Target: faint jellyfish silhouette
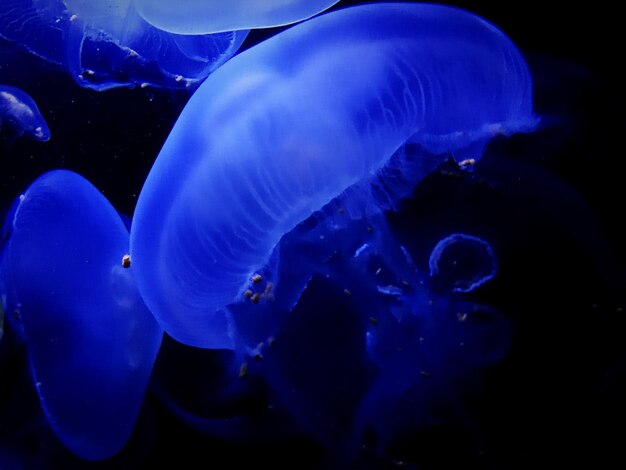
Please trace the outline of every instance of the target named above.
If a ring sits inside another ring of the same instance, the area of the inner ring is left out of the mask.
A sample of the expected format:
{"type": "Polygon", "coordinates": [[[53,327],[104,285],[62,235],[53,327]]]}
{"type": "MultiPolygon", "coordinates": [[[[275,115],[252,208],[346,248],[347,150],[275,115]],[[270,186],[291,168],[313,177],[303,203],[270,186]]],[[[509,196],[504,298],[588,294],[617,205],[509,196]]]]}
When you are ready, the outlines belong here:
{"type": "Polygon", "coordinates": [[[440,240],[432,251],[429,261],[430,275],[437,284],[441,285],[447,290],[453,292],[470,292],[494,278],[497,272],[497,259],[491,245],[481,238],[471,235],[460,233],[455,233],[440,240]]]}
{"type": "Polygon", "coordinates": [[[11,133],[17,136],[25,135],[39,141],[48,141],[51,135],[48,127],[35,102],[30,96],[20,89],[6,85],[0,85],[0,127],[7,127],[11,133]]]}
{"type": "MultiPolygon", "coordinates": [[[[480,158],[485,145],[496,135],[533,130],[538,121],[532,110],[532,79],[527,65],[518,49],[499,29],[472,13],[452,7],[420,4],[368,4],[329,13],[299,24],[236,56],[207,79],[190,99],[157,158],[138,199],[131,234],[131,255],[136,266],[137,284],[147,305],[167,332],[180,342],[201,347],[232,347],[233,338],[226,306],[243,298],[256,272],[267,264],[276,245],[284,234],[334,198],[364,181],[370,184],[385,167],[392,184],[414,186],[450,152],[460,158],[480,158]],[[396,157],[406,145],[422,149],[411,161],[396,157]]],[[[347,216],[358,219],[360,208],[379,210],[394,204],[393,192],[379,185],[375,193],[352,192],[361,204],[346,197],[347,216]]]]}
{"type": "Polygon", "coordinates": [[[67,1],[55,0],[3,0],[0,4],[0,37],[20,45],[35,55],[66,68],[71,75],[81,86],[100,91],[122,86],[131,87],[138,85],[171,88],[187,88],[196,86],[235,53],[247,35],[247,31],[229,32],[207,35],[182,36],[165,32],[146,23],[138,14],[129,0],[88,2],[76,0],[67,1]]]}

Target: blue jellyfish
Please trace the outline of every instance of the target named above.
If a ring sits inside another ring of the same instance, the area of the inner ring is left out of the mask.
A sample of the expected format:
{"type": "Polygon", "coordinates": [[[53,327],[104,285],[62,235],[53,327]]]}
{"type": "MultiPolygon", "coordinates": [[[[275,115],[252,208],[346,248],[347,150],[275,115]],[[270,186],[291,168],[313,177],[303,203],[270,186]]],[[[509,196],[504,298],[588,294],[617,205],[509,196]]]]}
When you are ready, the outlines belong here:
{"type": "Polygon", "coordinates": [[[134,5],[145,20],[151,24],[163,30],[181,34],[202,34],[236,30],[281,26],[306,19],[325,10],[340,0],[293,0],[285,1],[267,0],[262,2],[251,0],[232,1],[227,3],[217,0],[194,0],[176,3],[160,0],[134,0],[134,5]]]}
{"type": "Polygon", "coordinates": [[[164,32],[146,23],[138,14],[129,0],[88,2],[77,0],[3,0],[0,4],[0,37],[19,44],[35,55],[66,68],[72,76],[81,86],[100,91],[115,87],[140,85],[173,88],[183,88],[194,87],[235,53],[247,35],[247,31],[230,32],[208,35],[183,36],[164,32]]]}
{"type": "MultiPolygon", "coordinates": [[[[382,213],[358,220],[336,212],[333,220],[327,207],[316,225],[310,218],[285,235],[280,242],[280,282],[271,301],[237,303],[229,308],[241,342],[247,351],[246,362],[251,373],[264,377],[280,405],[289,411],[300,429],[315,439],[335,458],[354,458],[372,435],[377,436],[371,451],[386,457],[390,444],[407,437],[416,429],[425,429],[434,424],[464,419],[462,399],[481,386],[484,373],[504,356],[510,343],[510,325],[506,317],[493,308],[468,301],[463,291],[453,291],[453,284],[438,283],[405,247],[400,245],[382,213]],[[294,302],[284,300],[283,289],[301,282],[303,267],[311,274],[294,302]],[[433,409],[447,409],[449,416],[438,415],[433,409]]],[[[461,257],[451,273],[444,264],[439,274],[454,278],[457,271],[472,279],[482,278],[484,268],[471,257],[461,257]]],[[[490,245],[478,236],[471,236],[490,248],[483,253],[490,262],[496,256],[490,245]]],[[[429,227],[420,227],[420,233],[429,231],[429,227]]],[[[453,235],[444,237],[437,247],[453,235]]]]}
{"type": "MultiPolygon", "coordinates": [[[[138,200],[131,233],[131,254],[136,265],[136,279],[144,300],[164,329],[178,341],[202,347],[232,347],[233,335],[226,306],[243,298],[259,269],[266,265],[281,237],[309,215],[355,185],[371,182],[374,189],[378,175],[403,146],[419,146],[425,161],[443,161],[443,157],[427,158],[452,152],[458,159],[479,158],[485,146],[494,136],[532,130],[538,121],[532,111],[532,82],[528,67],[518,49],[499,29],[478,16],[457,8],[425,4],[368,4],[329,13],[297,25],[236,56],[205,81],[187,104],[150,172],[138,200]]],[[[348,216],[355,218],[362,207],[378,205],[380,198],[354,191],[360,199],[348,216]]],[[[412,164],[408,181],[414,186],[431,168],[412,164]]],[[[387,173],[406,180],[403,164],[388,169],[387,173]]]]}
{"type": "Polygon", "coordinates": [[[135,286],[128,258],[128,232],[117,213],[97,189],[77,174],[63,170],[55,170],[40,177],[16,200],[5,221],[3,232],[5,241],[0,260],[0,285],[4,309],[10,312],[11,329],[27,346],[33,382],[49,424],[61,442],[76,455],[86,459],[108,458],[118,452],[128,440],[140,408],[163,333],[143,303],[135,286]]]}
{"type": "Polygon", "coordinates": [[[479,237],[461,233],[455,233],[440,240],[432,251],[429,261],[430,276],[437,279],[439,283],[445,285],[453,292],[470,292],[487,282],[495,277],[497,270],[497,264],[496,257],[490,244],[479,237]]]}
{"type": "Polygon", "coordinates": [[[18,136],[25,135],[39,141],[48,141],[50,138],[50,131],[36,104],[30,96],[18,88],[6,85],[0,85],[0,127],[7,126],[12,133],[18,136]]]}

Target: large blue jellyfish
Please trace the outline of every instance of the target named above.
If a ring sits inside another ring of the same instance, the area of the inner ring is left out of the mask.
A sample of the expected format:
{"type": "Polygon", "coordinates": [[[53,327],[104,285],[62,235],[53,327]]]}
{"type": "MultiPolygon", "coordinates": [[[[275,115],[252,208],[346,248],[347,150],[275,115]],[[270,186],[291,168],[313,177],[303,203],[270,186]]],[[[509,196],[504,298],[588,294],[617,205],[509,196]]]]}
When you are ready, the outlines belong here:
{"type": "Polygon", "coordinates": [[[124,1],[36,0],[3,0],[0,4],[0,37],[19,44],[35,55],[66,68],[72,76],[81,86],[97,90],[102,90],[122,86],[148,85],[171,88],[186,88],[195,86],[232,56],[238,49],[247,35],[247,31],[230,32],[208,35],[183,36],[165,32],[150,25],[141,18],[129,0],[124,1]]]}
{"type": "Polygon", "coordinates": [[[472,13],[445,6],[414,4],[369,4],[330,13],[300,24],[240,54],[217,71],[196,92],[184,110],[159,155],[140,194],[131,230],[131,254],[136,265],[136,279],[144,300],[164,329],[178,341],[201,347],[233,347],[232,323],[225,306],[242,298],[257,271],[266,264],[281,237],[317,209],[355,185],[361,187],[345,200],[350,218],[393,204],[394,185],[415,184],[441,160],[432,156],[452,151],[458,159],[478,158],[492,136],[530,130],[537,123],[532,111],[532,85],[529,70],[518,49],[499,29],[472,13]],[[406,145],[419,147],[424,158],[407,166],[405,160],[391,157],[406,145]],[[376,185],[381,171],[387,175],[385,185],[376,185]],[[362,190],[371,183],[371,193],[362,190]]]}
{"type": "Polygon", "coordinates": [[[39,141],[46,141],[50,139],[50,131],[36,104],[30,96],[20,89],[6,85],[0,85],[0,129],[4,126],[8,127],[10,132],[18,136],[25,135],[39,141]]]}
{"type": "Polygon", "coordinates": [[[134,5],[145,20],[151,24],[163,30],[181,34],[202,34],[226,31],[278,26],[296,22],[311,17],[335,4],[340,0],[290,0],[286,1],[266,0],[262,2],[253,0],[242,0],[226,2],[219,0],[188,0],[184,2],[172,2],[165,0],[134,0],[134,5]]]}
{"type": "Polygon", "coordinates": [[[11,331],[26,344],[34,384],[50,425],[62,443],[75,454],[86,459],[108,458],[119,451],[129,438],[140,408],[163,333],[145,306],[135,286],[132,273],[123,258],[128,250],[128,232],[121,219],[101,193],[83,178],[67,170],[56,170],[41,176],[16,200],[6,219],[3,231],[4,244],[0,260],[0,284],[4,310],[10,312],[11,331]]]}

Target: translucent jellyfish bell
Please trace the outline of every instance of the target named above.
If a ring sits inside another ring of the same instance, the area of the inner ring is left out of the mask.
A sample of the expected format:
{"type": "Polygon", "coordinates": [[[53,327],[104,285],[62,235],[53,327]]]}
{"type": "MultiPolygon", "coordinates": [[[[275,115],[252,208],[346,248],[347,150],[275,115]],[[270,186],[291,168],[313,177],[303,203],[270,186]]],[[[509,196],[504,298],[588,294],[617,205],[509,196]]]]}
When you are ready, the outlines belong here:
{"type": "Polygon", "coordinates": [[[236,52],[247,35],[247,31],[229,32],[207,35],[183,36],[162,31],[145,22],[139,15],[130,0],[104,0],[100,1],[76,0],[1,0],[0,5],[0,37],[19,44],[35,55],[66,68],[75,80],[82,86],[100,91],[121,86],[147,85],[171,88],[189,88],[198,84],[236,52]]]}
{"type": "Polygon", "coordinates": [[[281,26],[306,19],[325,10],[340,0],[232,0],[227,2],[220,0],[190,0],[174,2],[166,0],[134,0],[135,6],[144,19],[154,26],[163,30],[180,34],[202,34],[236,30],[281,26]]]}
{"type": "MultiPolygon", "coordinates": [[[[137,266],[137,281],[144,300],[161,324],[176,340],[196,346],[221,347],[229,345],[229,322],[225,307],[243,297],[254,273],[265,265],[282,236],[323,206],[353,186],[372,178],[403,145],[418,144],[423,155],[472,152],[473,158],[480,158],[484,146],[496,135],[532,130],[537,121],[532,111],[532,81],[527,65],[517,47],[496,27],[477,16],[461,9],[429,4],[384,4],[363,5],[326,14],[295,26],[236,56],[207,79],[188,102],[153,166],[140,195],[131,230],[131,254],[137,266]]],[[[410,180],[414,185],[428,173],[421,171],[406,175],[402,164],[389,171],[410,180]]],[[[365,205],[376,205],[374,198],[364,198],[365,205]]]]}
{"type": "Polygon", "coordinates": [[[101,193],[83,178],[69,171],[57,170],[41,176],[18,198],[7,216],[3,232],[5,241],[0,260],[0,284],[3,301],[10,314],[11,329],[26,343],[33,380],[42,407],[51,427],[61,442],[76,455],[86,459],[102,459],[110,457],[124,446],[131,433],[141,405],[163,333],[145,306],[136,289],[131,268],[125,268],[122,259],[128,252],[128,233],[121,219],[101,193]]]}
{"type": "Polygon", "coordinates": [[[25,135],[39,141],[46,141],[50,139],[50,131],[34,100],[28,94],[17,88],[6,85],[0,85],[0,127],[7,126],[12,133],[18,136],[25,135]]]}

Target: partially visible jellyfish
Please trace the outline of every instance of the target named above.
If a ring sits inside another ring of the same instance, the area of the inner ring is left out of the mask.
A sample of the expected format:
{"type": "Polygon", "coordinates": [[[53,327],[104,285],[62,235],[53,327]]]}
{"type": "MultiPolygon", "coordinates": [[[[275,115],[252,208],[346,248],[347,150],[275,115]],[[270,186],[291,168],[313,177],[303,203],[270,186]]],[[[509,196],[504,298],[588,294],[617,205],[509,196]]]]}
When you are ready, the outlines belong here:
{"type": "Polygon", "coordinates": [[[165,335],[152,375],[150,390],[155,393],[172,414],[187,425],[205,434],[222,439],[228,439],[238,442],[277,442],[281,439],[294,437],[298,432],[292,421],[269,391],[261,376],[253,372],[253,366],[245,361],[257,362],[262,360],[261,356],[243,359],[236,351],[192,348],[175,341],[165,335]]]}
{"type": "MultiPolygon", "coordinates": [[[[229,307],[238,335],[239,349],[247,351],[247,362],[250,372],[264,377],[281,405],[290,412],[300,428],[324,447],[332,458],[354,459],[364,446],[380,457],[390,456],[389,446],[433,425],[467,420],[462,400],[482,386],[485,372],[505,355],[510,344],[511,326],[506,317],[493,308],[468,301],[463,291],[453,291],[453,285],[438,285],[427,268],[417,263],[409,251],[397,241],[383,214],[352,220],[333,203],[282,237],[278,248],[282,260],[274,299],[260,299],[256,304],[249,300],[229,307]],[[285,288],[292,290],[304,281],[305,285],[293,301],[282,294],[285,288]]],[[[470,256],[458,258],[457,269],[470,279],[482,278],[484,267],[470,256]]],[[[494,272],[483,284],[496,277],[494,272]]],[[[430,228],[419,227],[422,234],[430,228]]]]}
{"type": "Polygon", "coordinates": [[[0,85],[0,127],[7,127],[11,133],[17,136],[25,135],[39,141],[48,141],[51,134],[46,122],[33,99],[23,91],[17,88],[6,85],[0,85]]]}
{"type": "Polygon", "coordinates": [[[128,253],[128,231],[117,213],[97,189],[77,174],[62,169],[42,175],[17,199],[7,216],[3,232],[5,242],[0,261],[0,284],[4,309],[10,312],[11,330],[27,347],[34,386],[50,425],[61,442],[76,455],[86,459],[110,458],[124,446],[131,433],[140,408],[163,333],[143,303],[134,284],[132,269],[123,267],[123,256],[128,253]]]}
{"type": "Polygon", "coordinates": [[[248,31],[229,32],[207,35],[183,36],[165,32],[146,23],[137,13],[130,0],[114,0],[87,2],[78,0],[3,0],[0,4],[0,37],[23,46],[30,52],[46,60],[64,67],[81,86],[99,91],[122,86],[151,86],[171,88],[187,88],[197,86],[202,80],[236,53],[246,36],[248,31]]]}
{"type": "Polygon", "coordinates": [[[187,104],[157,159],[140,194],[131,230],[131,254],[136,265],[137,284],[145,301],[163,328],[178,341],[201,347],[233,347],[233,334],[226,306],[244,298],[255,273],[266,265],[281,237],[323,205],[356,185],[372,184],[372,192],[352,191],[359,204],[347,197],[348,216],[354,218],[393,204],[394,185],[415,185],[451,151],[458,159],[479,158],[485,146],[494,136],[532,130],[538,121],[532,110],[532,81],[528,67],[518,49],[501,31],[478,16],[457,8],[425,4],[368,4],[329,13],[300,24],[236,56],[207,79],[187,104]],[[405,145],[419,147],[424,165],[393,158],[405,145]],[[376,184],[383,169],[388,187],[376,184]]]}
{"type": "Polygon", "coordinates": [[[438,284],[443,285],[446,290],[454,292],[471,292],[494,277],[497,271],[497,261],[493,249],[489,243],[478,237],[468,234],[456,233],[446,237],[439,241],[433,250],[429,259],[430,276],[436,280],[438,284]]]}
{"type": "Polygon", "coordinates": [[[306,19],[325,10],[340,0],[266,0],[262,1],[254,0],[240,0],[228,2],[217,0],[188,0],[184,2],[172,2],[165,0],[134,0],[134,5],[145,20],[154,26],[166,31],[181,34],[202,34],[245,29],[264,28],[285,25],[306,19]]]}

